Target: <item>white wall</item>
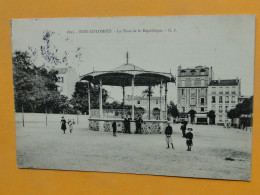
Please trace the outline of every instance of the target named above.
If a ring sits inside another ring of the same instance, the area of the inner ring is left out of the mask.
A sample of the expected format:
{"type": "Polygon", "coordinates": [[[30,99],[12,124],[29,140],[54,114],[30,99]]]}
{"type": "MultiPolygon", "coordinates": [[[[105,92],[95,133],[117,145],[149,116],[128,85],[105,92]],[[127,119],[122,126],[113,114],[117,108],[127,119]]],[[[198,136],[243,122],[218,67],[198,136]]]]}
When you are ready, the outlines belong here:
{"type": "MultiPolygon", "coordinates": [[[[48,123],[55,123],[60,122],[62,116],[64,116],[66,120],[70,119],[74,119],[76,123],[77,121],[77,116],[80,123],[88,123],[88,120],[89,116],[87,115],[79,115],[61,114],[47,114],[47,119],[48,123]]],[[[45,123],[46,121],[46,114],[42,113],[24,113],[24,119],[25,123],[45,123]]],[[[15,113],[15,122],[18,123],[22,123],[22,113],[15,113]]]]}

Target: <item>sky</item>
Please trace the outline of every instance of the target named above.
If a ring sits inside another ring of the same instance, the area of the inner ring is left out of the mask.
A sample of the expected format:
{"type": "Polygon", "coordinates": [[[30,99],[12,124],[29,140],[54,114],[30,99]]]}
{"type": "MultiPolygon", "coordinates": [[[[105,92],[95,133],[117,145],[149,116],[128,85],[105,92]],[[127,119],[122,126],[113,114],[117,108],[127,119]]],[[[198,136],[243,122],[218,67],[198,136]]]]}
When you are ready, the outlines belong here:
{"type": "MultiPolygon", "coordinates": [[[[152,71],[170,72],[177,77],[177,69],[180,64],[183,68],[194,67],[200,65],[209,67],[213,67],[214,75],[214,79],[234,79],[237,77],[241,79],[241,91],[242,95],[253,95],[254,85],[254,64],[255,30],[255,17],[252,15],[217,15],[215,16],[170,16],[148,17],[82,18],[38,19],[22,19],[12,20],[12,51],[19,50],[26,51],[29,46],[35,49],[38,53],[34,58],[36,65],[48,64],[42,57],[40,53],[40,46],[45,44],[42,38],[44,32],[49,31],[55,32],[51,37],[52,42],[58,49],[57,56],[61,57],[66,50],[69,54],[68,64],[76,69],[79,74],[83,75],[93,71],[106,70],[111,70],[126,63],[125,53],[128,52],[130,57],[128,62],[144,69],[152,71]],[[79,61],[75,56],[75,52],[80,46],[82,57],[79,61]]],[[[117,100],[122,100],[122,90],[118,87],[105,87],[111,96],[117,100]]],[[[173,100],[176,104],[176,96],[177,88],[175,84],[169,84],[168,89],[168,101],[173,100]]],[[[139,96],[144,88],[140,87],[136,89],[136,94],[139,96]]],[[[157,86],[154,90],[157,97],[160,94],[157,86]]],[[[126,96],[131,94],[130,88],[126,90],[126,96]]]]}

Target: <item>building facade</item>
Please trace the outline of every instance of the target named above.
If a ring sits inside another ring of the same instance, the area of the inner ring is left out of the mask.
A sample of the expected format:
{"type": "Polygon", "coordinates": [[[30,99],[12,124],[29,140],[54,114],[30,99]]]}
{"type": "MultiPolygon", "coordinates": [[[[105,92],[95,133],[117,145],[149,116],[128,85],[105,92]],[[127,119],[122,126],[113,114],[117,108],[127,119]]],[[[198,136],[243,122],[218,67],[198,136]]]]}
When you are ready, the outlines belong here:
{"type": "Polygon", "coordinates": [[[80,80],[79,76],[76,72],[74,68],[70,67],[64,67],[62,68],[56,68],[54,69],[58,71],[57,78],[58,76],[58,82],[56,83],[58,87],[58,91],[63,95],[68,96],[66,97],[71,98],[73,93],[74,93],[75,89],[75,84],[80,80]]]}
{"type": "Polygon", "coordinates": [[[204,66],[197,66],[194,68],[183,68],[180,66],[178,67],[177,86],[177,95],[178,99],[177,107],[180,113],[180,116],[188,116],[189,111],[193,110],[196,111],[195,123],[208,123],[207,119],[208,105],[208,84],[212,81],[213,77],[213,71],[211,66],[211,68],[204,66]]]}
{"type": "Polygon", "coordinates": [[[208,99],[209,101],[208,106],[208,110],[211,110],[215,111],[216,118],[215,119],[215,124],[224,124],[227,119],[228,119],[227,114],[228,111],[236,107],[236,106],[239,102],[239,97],[241,97],[241,83],[239,79],[237,78],[238,79],[220,80],[212,80],[209,85],[208,88],[208,99]]]}
{"type": "MultiPolygon", "coordinates": [[[[150,115],[151,119],[157,119],[157,121],[160,117],[160,112],[159,114],[160,106],[160,97],[155,96],[151,96],[150,99],[150,115]],[[156,110],[154,113],[154,109],[156,110]]],[[[145,112],[143,117],[148,118],[149,108],[149,100],[147,96],[134,96],[134,103],[136,107],[141,107],[145,109],[145,112]]],[[[132,95],[127,95],[125,99],[125,105],[131,105],[132,101],[132,95]]],[[[163,116],[165,113],[165,99],[166,98],[162,97],[161,105],[161,109],[163,113],[163,116]]]]}

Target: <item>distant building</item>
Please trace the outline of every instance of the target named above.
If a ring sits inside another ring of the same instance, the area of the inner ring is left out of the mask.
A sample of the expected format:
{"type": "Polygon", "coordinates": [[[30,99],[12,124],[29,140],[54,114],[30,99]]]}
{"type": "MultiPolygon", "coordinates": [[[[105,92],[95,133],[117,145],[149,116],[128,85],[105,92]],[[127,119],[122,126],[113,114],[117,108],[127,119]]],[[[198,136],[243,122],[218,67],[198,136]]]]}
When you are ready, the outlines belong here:
{"type": "Polygon", "coordinates": [[[246,96],[240,95],[242,96],[238,97],[238,103],[241,103],[245,100],[250,98],[250,96],[246,96]]]}
{"type": "Polygon", "coordinates": [[[62,68],[56,68],[54,69],[58,71],[57,78],[58,76],[58,82],[56,83],[61,94],[66,96],[69,98],[71,98],[73,93],[74,93],[75,89],[75,85],[80,79],[79,80],[79,76],[76,72],[74,68],[70,67],[64,67],[62,68]]]}
{"type": "Polygon", "coordinates": [[[224,124],[224,123],[227,118],[227,112],[231,109],[235,108],[236,106],[239,102],[239,97],[241,97],[241,83],[239,79],[237,78],[238,79],[220,80],[212,80],[209,85],[208,88],[208,99],[209,101],[208,106],[208,110],[212,110],[215,111],[216,118],[215,119],[215,123],[218,124],[224,124]]]}
{"type": "Polygon", "coordinates": [[[188,117],[187,113],[191,110],[197,111],[196,117],[194,123],[207,123],[208,101],[208,85],[213,78],[213,71],[211,66],[211,68],[204,66],[197,66],[193,68],[183,68],[180,66],[178,67],[177,86],[177,94],[178,100],[177,107],[180,113],[180,117],[185,116],[183,117],[188,117]]]}
{"type": "MultiPolygon", "coordinates": [[[[134,96],[135,106],[137,107],[141,107],[147,110],[148,112],[149,108],[149,100],[147,96],[134,96]]],[[[151,96],[150,99],[150,108],[151,112],[154,108],[159,108],[160,110],[160,97],[155,96],[151,96]]],[[[131,105],[132,101],[132,95],[127,95],[125,99],[125,105],[131,105]]],[[[165,101],[163,96],[162,98],[162,104],[161,104],[163,112],[165,109],[165,101]]]]}

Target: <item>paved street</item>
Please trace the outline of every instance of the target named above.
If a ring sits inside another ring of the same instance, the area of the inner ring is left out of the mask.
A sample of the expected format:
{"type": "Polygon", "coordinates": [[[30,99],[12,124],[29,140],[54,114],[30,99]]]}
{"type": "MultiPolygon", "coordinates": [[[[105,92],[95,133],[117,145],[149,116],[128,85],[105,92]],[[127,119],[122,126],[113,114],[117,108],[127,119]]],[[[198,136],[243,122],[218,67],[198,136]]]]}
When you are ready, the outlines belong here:
{"type": "Polygon", "coordinates": [[[194,143],[191,152],[186,151],[185,139],[181,136],[180,125],[173,125],[173,139],[175,150],[167,149],[164,135],[146,135],[124,134],[118,133],[118,137],[113,137],[111,132],[101,132],[88,130],[85,124],[76,125],[72,134],[67,131],[66,135],[61,131],[59,123],[52,123],[46,128],[44,123],[29,123],[23,128],[21,123],[16,123],[17,150],[17,161],[20,168],[60,169],[67,170],[99,171],[106,172],[116,172],[175,176],[209,178],[244,180],[250,180],[251,164],[251,132],[238,129],[227,129],[217,126],[199,126],[193,125],[194,143]]]}

